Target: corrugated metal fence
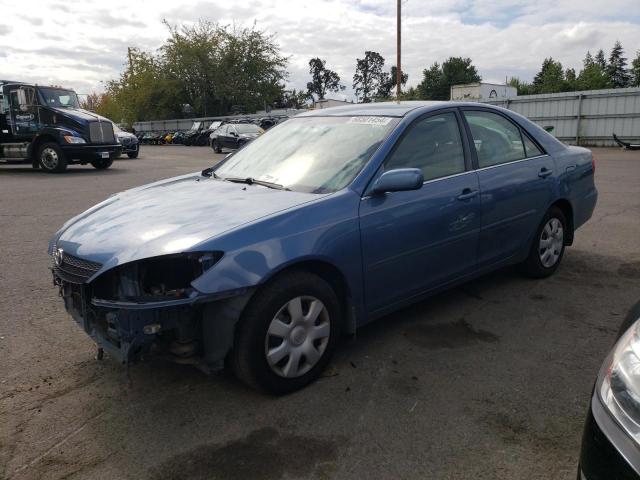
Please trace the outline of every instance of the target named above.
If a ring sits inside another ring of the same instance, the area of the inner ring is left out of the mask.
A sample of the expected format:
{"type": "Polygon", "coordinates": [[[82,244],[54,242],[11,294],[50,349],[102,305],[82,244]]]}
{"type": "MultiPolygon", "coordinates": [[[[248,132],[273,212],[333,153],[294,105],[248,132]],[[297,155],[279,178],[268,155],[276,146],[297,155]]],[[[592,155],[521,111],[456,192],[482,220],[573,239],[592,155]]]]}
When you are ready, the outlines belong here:
{"type": "Polygon", "coordinates": [[[615,146],[612,136],[613,132],[623,140],[638,143],[640,139],[640,88],[632,88],[598,90],[522,96],[504,100],[485,102],[510,109],[523,115],[543,127],[553,127],[552,134],[565,143],[589,146],[615,146]]]}
{"type": "Polygon", "coordinates": [[[187,130],[191,129],[193,123],[199,121],[203,122],[205,129],[214,121],[226,121],[242,119],[264,118],[264,117],[285,115],[286,116],[294,116],[304,110],[286,109],[288,110],[274,110],[268,113],[250,114],[210,117],[177,119],[137,122],[132,125],[136,131],[145,132],[149,131],[154,132],[163,132],[187,130]]]}

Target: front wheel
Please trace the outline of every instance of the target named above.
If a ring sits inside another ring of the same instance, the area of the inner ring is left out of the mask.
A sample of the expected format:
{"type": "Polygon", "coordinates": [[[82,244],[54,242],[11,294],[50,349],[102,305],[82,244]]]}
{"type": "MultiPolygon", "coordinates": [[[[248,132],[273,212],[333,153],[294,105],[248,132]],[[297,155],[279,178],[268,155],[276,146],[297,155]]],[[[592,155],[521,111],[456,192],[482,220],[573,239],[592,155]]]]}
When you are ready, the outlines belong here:
{"type": "Polygon", "coordinates": [[[52,142],[41,144],[38,153],[38,161],[42,169],[50,173],[59,173],[65,171],[67,167],[67,160],[64,153],[58,144],[52,142]]]}
{"type": "Polygon", "coordinates": [[[222,149],[218,141],[214,139],[212,142],[212,147],[215,153],[222,153],[222,149]]]}
{"type": "Polygon", "coordinates": [[[113,159],[109,158],[111,159],[101,159],[92,161],[91,164],[93,167],[99,170],[103,170],[107,169],[112,165],[113,161],[113,159]]]}
{"type": "Polygon", "coordinates": [[[522,272],[526,275],[535,278],[544,278],[553,274],[559,266],[565,250],[565,240],[567,228],[566,219],[562,210],[556,207],[551,207],[546,214],[537,231],[528,258],[521,265],[522,272]]]}
{"type": "Polygon", "coordinates": [[[274,394],[285,394],[302,388],[319,377],[329,360],[339,336],[341,320],[340,303],[331,286],[318,276],[304,272],[294,272],[280,276],[257,292],[245,310],[238,325],[231,354],[231,365],[237,377],[248,385],[260,388],[274,394]]]}
{"type": "Polygon", "coordinates": [[[138,158],[139,152],[139,148],[132,152],[127,152],[127,156],[131,159],[135,159],[138,158]]]}

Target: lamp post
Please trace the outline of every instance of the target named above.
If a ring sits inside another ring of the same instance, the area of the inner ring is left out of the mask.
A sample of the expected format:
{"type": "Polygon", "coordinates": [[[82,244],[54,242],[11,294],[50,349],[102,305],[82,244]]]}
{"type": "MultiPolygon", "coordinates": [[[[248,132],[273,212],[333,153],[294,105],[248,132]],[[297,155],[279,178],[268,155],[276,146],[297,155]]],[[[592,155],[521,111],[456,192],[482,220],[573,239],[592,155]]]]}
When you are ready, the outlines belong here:
{"type": "Polygon", "coordinates": [[[401,0],[397,0],[397,54],[396,89],[396,98],[397,102],[400,102],[401,86],[402,73],[401,72],[401,0]]]}

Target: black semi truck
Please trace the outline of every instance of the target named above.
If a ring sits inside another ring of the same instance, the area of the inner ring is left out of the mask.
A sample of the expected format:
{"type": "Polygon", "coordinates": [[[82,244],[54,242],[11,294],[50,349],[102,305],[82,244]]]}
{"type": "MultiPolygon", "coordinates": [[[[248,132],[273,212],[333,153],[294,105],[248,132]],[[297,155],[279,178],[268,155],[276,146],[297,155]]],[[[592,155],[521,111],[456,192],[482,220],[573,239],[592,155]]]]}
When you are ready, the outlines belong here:
{"type": "Polygon", "coordinates": [[[40,168],[49,172],[63,172],[69,164],[90,164],[97,169],[107,169],[121,153],[122,147],[115,136],[112,121],[80,108],[77,94],[71,89],[33,85],[20,82],[0,80],[0,161],[11,163],[31,163],[34,168],[40,168]]]}

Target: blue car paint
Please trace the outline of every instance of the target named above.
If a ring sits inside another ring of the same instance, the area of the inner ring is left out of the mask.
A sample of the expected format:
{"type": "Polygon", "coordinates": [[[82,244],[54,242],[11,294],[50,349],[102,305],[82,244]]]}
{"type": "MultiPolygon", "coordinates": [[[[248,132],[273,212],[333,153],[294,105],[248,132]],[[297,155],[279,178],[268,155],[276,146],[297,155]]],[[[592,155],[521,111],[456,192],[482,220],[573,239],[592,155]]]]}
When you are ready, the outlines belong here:
{"type": "Polygon", "coordinates": [[[407,102],[348,106],[307,113],[302,116],[345,115],[384,115],[401,117],[398,124],[348,187],[335,193],[323,195],[273,190],[261,186],[229,183],[193,173],[120,193],[68,222],[53,238],[49,249],[56,247],[76,256],[104,264],[89,282],[112,268],[139,259],[181,252],[222,251],[221,260],[191,284],[203,296],[248,291],[263,283],[290,266],[307,262],[322,263],[339,272],[345,283],[352,314],[352,329],[407,303],[500,266],[525,259],[535,231],[549,206],[562,198],[572,206],[575,229],[590,217],[597,199],[590,151],[563,145],[539,127],[514,112],[485,105],[481,108],[501,113],[524,128],[548,152],[540,157],[478,170],[474,150],[465,142],[467,172],[426,182],[420,190],[370,196],[370,190],[382,171],[382,163],[406,128],[420,116],[445,109],[479,108],[477,104],[446,102],[407,102]],[[541,168],[551,168],[552,174],[544,179],[537,176],[541,168]],[[463,192],[478,192],[463,200],[458,198],[463,192]]]}

